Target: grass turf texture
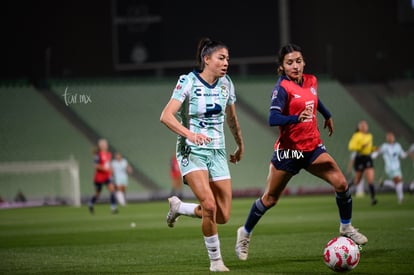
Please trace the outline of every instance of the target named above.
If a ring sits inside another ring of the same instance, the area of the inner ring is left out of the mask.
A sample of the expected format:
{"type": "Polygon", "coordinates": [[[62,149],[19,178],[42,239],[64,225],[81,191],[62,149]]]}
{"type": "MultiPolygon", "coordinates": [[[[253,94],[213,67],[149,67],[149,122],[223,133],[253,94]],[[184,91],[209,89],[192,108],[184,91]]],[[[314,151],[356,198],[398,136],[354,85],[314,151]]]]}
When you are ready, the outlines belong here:
{"type": "MultiPolygon", "coordinates": [[[[168,205],[166,201],[132,204],[120,209],[120,213],[116,215],[111,214],[109,206],[105,204],[97,205],[93,216],[89,214],[86,205],[80,208],[64,207],[47,207],[0,210],[0,274],[168,274],[208,274],[209,263],[200,228],[200,220],[186,217],[181,217],[173,229],[167,227],[165,220],[168,205]],[[131,227],[132,222],[136,223],[136,227],[131,227]]],[[[248,261],[237,260],[234,250],[236,230],[244,221],[254,199],[234,199],[231,219],[228,224],[219,226],[221,249],[224,261],[233,274],[334,274],[324,265],[322,253],[324,246],[330,239],[338,234],[338,216],[334,196],[285,197],[263,217],[253,234],[248,261]]],[[[370,240],[361,252],[361,261],[352,274],[412,274],[414,259],[414,196],[407,195],[403,205],[397,205],[395,194],[380,194],[378,206],[370,206],[369,198],[354,198],[353,224],[361,230],[370,240]]]]}

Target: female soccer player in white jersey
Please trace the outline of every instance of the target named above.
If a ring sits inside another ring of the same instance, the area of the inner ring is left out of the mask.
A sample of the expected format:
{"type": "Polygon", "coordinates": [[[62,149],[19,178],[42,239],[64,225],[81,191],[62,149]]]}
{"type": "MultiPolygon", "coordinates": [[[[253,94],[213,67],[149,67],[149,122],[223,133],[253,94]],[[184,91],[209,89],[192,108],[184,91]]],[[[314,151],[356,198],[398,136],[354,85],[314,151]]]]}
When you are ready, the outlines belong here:
{"type": "Polygon", "coordinates": [[[237,146],[234,154],[230,155],[230,162],[235,163],[241,160],[244,150],[244,146],[240,127],[236,113],[235,104],[236,99],[234,86],[227,73],[229,62],[229,52],[227,46],[221,42],[213,41],[208,38],[204,38],[199,41],[196,58],[199,68],[185,75],[180,76],[171,98],[163,110],[160,119],[169,129],[178,135],[176,156],[185,182],[191,189],[200,204],[182,202],[179,198],[174,196],[169,198],[169,211],[167,215],[167,223],[169,227],[173,227],[178,217],[182,215],[201,218],[202,222],[201,226],[210,262],[210,271],[216,272],[229,271],[223,262],[221,255],[217,224],[224,224],[229,220],[231,207],[232,195],[231,179],[227,161],[227,155],[225,147],[224,122],[226,120],[237,146]]]}
{"type": "Polygon", "coordinates": [[[398,201],[401,204],[403,201],[404,194],[403,193],[403,184],[401,166],[400,162],[400,158],[406,158],[407,154],[401,147],[400,143],[396,142],[394,133],[388,132],[386,135],[386,142],[381,145],[378,150],[372,153],[372,157],[375,158],[380,154],[382,154],[384,160],[385,168],[385,173],[389,179],[385,180],[379,184],[383,185],[388,186],[395,189],[398,201]]]}

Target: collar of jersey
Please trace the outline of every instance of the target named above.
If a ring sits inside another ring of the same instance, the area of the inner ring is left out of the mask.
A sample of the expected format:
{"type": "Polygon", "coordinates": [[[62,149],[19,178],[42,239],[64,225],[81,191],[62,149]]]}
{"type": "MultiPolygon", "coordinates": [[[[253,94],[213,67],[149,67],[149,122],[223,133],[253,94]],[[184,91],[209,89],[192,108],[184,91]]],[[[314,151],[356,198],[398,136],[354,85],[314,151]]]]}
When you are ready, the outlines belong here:
{"type": "Polygon", "coordinates": [[[193,70],[193,73],[199,80],[201,82],[208,88],[211,89],[215,88],[218,82],[218,81],[217,79],[213,85],[211,85],[208,83],[202,78],[201,79],[200,72],[196,70],[193,70]]]}
{"type": "Polygon", "coordinates": [[[302,76],[302,81],[299,83],[293,81],[284,74],[282,75],[281,76],[281,80],[285,80],[295,83],[300,86],[302,87],[303,85],[304,80],[302,76]]]}

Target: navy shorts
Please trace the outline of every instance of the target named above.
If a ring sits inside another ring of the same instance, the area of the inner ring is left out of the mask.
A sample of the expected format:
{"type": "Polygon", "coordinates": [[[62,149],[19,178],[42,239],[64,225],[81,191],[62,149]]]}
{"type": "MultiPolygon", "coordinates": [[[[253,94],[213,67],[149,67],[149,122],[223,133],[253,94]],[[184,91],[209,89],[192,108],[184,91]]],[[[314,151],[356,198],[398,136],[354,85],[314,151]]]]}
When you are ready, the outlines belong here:
{"type": "Polygon", "coordinates": [[[112,183],[112,179],[110,178],[108,178],[108,179],[102,182],[96,182],[96,181],[94,182],[95,190],[99,192],[101,192],[101,191],[104,185],[105,186],[111,183],[112,183]]]}
{"type": "Polygon", "coordinates": [[[326,147],[321,143],[315,150],[311,151],[302,151],[298,150],[286,149],[281,150],[281,149],[274,151],[271,161],[275,168],[279,170],[283,170],[288,172],[294,175],[298,174],[301,169],[305,169],[321,154],[326,152],[326,147]]]}

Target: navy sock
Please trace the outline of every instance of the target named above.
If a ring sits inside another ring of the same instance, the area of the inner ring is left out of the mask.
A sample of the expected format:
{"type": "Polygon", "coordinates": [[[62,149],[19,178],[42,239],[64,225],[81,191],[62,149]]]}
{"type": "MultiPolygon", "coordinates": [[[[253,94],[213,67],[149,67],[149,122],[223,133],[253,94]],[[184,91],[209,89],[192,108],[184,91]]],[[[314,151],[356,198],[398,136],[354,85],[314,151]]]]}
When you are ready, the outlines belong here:
{"type": "Polygon", "coordinates": [[[244,226],[246,231],[249,233],[252,232],[255,226],[268,209],[263,204],[260,198],[253,203],[253,204],[244,226]]]}
{"type": "Polygon", "coordinates": [[[110,200],[112,208],[115,208],[116,206],[116,201],[115,194],[114,192],[110,194],[110,200]]]}
{"type": "Polygon", "coordinates": [[[339,210],[339,214],[341,222],[341,223],[345,224],[349,224],[351,222],[352,214],[352,199],[350,190],[349,188],[344,192],[336,192],[336,202],[339,210]]]}
{"type": "Polygon", "coordinates": [[[96,196],[93,196],[90,201],[90,205],[94,205],[97,199],[96,196]]]}

